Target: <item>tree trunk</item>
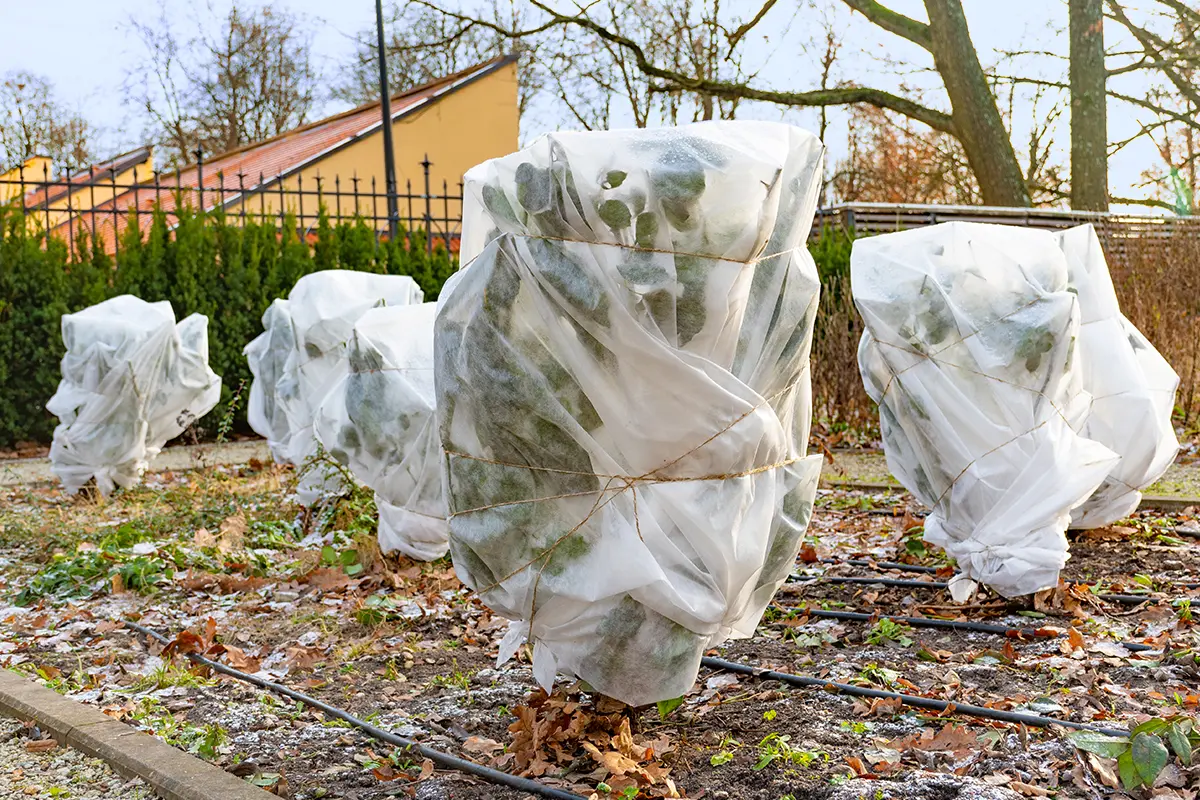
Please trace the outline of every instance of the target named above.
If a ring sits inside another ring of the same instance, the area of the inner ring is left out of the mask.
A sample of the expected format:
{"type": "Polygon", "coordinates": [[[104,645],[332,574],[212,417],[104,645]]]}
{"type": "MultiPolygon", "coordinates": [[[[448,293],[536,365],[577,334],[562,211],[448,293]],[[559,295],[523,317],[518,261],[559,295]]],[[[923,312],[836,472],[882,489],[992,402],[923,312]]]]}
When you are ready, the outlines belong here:
{"type": "Polygon", "coordinates": [[[1071,105],[1071,208],[1079,210],[1108,211],[1106,85],[1104,49],[1102,0],[1069,0],[1070,51],[1069,74],[1071,105]]]}
{"type": "Polygon", "coordinates": [[[954,124],[970,165],[979,183],[985,205],[1025,207],[1031,204],[1020,166],[970,36],[961,0],[924,0],[930,23],[930,50],[951,102],[954,124]]]}

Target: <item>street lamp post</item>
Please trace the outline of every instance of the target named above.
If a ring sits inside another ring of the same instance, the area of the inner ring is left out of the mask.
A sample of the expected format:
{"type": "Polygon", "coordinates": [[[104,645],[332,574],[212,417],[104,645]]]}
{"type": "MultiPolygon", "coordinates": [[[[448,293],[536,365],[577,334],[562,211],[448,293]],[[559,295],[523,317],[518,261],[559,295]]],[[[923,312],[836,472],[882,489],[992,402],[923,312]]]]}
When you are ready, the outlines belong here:
{"type": "Polygon", "coordinates": [[[399,217],[394,155],[390,96],[387,73],[382,0],[376,0],[377,36],[379,67],[379,78],[382,112],[384,160],[387,200],[389,239],[394,242],[397,234],[399,217]]]}

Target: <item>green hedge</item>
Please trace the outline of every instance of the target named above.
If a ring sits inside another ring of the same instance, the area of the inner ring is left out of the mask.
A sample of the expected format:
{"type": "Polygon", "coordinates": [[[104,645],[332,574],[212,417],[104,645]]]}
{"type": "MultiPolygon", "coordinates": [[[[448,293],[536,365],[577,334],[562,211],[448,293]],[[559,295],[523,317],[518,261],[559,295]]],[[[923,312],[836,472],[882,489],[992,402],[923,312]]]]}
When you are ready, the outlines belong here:
{"type": "MultiPolygon", "coordinates": [[[[347,269],[412,276],[432,301],[457,264],[441,247],[427,256],[423,233],[414,232],[411,248],[376,240],[374,230],[361,220],[334,224],[323,214],[307,240],[301,240],[294,220],[228,219],[219,213],[200,214],[184,211],[173,229],[164,214],[156,214],[145,231],[131,224],[124,232],[116,258],[81,236],[72,252],[61,239],[46,237],[13,208],[0,206],[0,450],[22,441],[49,442],[56,422],[43,407],[57,387],[62,349],[60,317],[119,294],[132,294],[148,301],[170,300],[178,320],[197,311],[209,318],[210,365],[223,378],[222,403],[200,423],[210,435],[231,412],[234,429],[246,430],[245,403],[251,376],[241,350],[261,331],[261,316],[274,298],[286,296],[296,281],[305,274],[326,269],[347,269]],[[241,386],[243,397],[232,403],[241,386]]],[[[848,293],[850,239],[843,234],[825,233],[810,245],[824,288],[814,348],[814,394],[845,407],[867,404],[852,356],[861,330],[848,293]]]]}
{"type": "MultiPolygon", "coordinates": [[[[82,236],[73,251],[59,237],[49,239],[16,209],[0,205],[0,450],[23,441],[48,442],[57,421],[43,408],[57,387],[62,348],[60,317],[119,294],[132,294],[148,301],[170,300],[178,320],[197,311],[209,317],[210,365],[223,379],[222,404],[201,423],[211,430],[229,414],[230,403],[242,385],[246,395],[251,377],[241,349],[261,331],[260,317],[274,298],[286,296],[299,277],[323,269],[346,269],[413,276],[431,301],[457,265],[442,248],[427,256],[422,232],[414,233],[411,248],[376,240],[374,230],[361,220],[334,224],[323,214],[307,241],[300,239],[294,219],[285,219],[281,227],[271,220],[228,219],[219,213],[202,214],[184,211],[173,229],[164,214],[156,214],[145,231],[131,224],[124,232],[116,258],[82,236]]],[[[233,407],[234,428],[245,429],[245,397],[233,407]]]]}

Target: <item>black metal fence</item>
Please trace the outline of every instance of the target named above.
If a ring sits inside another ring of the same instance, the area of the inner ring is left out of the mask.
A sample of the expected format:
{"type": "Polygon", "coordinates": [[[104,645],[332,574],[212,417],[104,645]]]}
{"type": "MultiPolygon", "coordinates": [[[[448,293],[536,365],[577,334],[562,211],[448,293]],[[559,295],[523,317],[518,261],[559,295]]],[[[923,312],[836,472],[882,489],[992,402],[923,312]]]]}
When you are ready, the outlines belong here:
{"type": "MultiPolygon", "coordinates": [[[[61,237],[74,249],[82,232],[111,252],[119,252],[121,235],[135,222],[142,231],[148,230],[147,218],[164,213],[170,226],[177,225],[183,211],[223,212],[226,220],[273,220],[282,227],[291,216],[303,238],[312,237],[322,213],[334,224],[360,220],[373,229],[380,240],[388,237],[391,227],[386,192],[377,177],[277,174],[230,172],[200,163],[168,175],[155,171],[143,178],[136,166],[123,170],[117,167],[51,175],[46,167],[36,177],[20,167],[13,178],[0,177],[0,201],[20,205],[30,223],[61,237]]],[[[397,194],[398,218],[394,221],[410,247],[419,236],[429,250],[440,245],[457,253],[461,229],[463,186],[443,180],[438,188],[431,177],[431,163],[427,157],[420,163],[423,179],[416,188],[410,178],[397,194]]]]}

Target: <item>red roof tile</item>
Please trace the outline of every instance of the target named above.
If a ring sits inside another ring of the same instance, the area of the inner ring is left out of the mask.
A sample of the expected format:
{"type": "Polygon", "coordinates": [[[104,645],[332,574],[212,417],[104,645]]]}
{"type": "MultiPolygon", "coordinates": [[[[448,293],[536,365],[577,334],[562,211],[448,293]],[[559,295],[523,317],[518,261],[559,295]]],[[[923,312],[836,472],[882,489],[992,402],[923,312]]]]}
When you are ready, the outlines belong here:
{"type": "MultiPolygon", "coordinates": [[[[242,189],[247,192],[269,186],[297,171],[312,161],[375,131],[382,125],[380,103],[376,101],[298,128],[264,141],[237,148],[204,160],[202,170],[195,164],[183,168],[176,173],[159,176],[158,190],[154,181],[141,182],[138,187],[56,226],[60,233],[73,224],[76,234],[79,228],[91,228],[93,222],[98,233],[104,237],[106,249],[111,252],[115,246],[113,231],[119,236],[128,225],[128,211],[136,204],[140,211],[150,212],[156,202],[168,214],[176,208],[176,186],[183,201],[198,207],[200,178],[202,171],[204,208],[211,209],[223,199],[226,205],[236,202],[242,189]]],[[[513,61],[516,56],[504,56],[397,95],[392,100],[392,119],[396,120],[513,61]]]]}

